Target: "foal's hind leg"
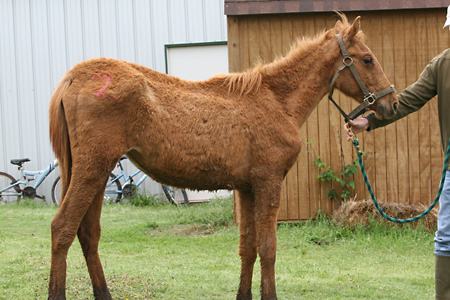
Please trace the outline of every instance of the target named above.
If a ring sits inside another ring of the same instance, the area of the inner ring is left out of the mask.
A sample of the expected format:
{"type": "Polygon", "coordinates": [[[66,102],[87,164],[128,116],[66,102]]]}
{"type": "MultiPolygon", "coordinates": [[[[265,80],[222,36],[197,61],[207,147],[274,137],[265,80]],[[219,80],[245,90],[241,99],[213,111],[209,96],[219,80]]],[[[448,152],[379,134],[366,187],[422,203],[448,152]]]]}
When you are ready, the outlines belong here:
{"type": "Polygon", "coordinates": [[[103,198],[104,192],[103,188],[95,197],[93,202],[89,207],[81,223],[77,234],[81,245],[88,269],[93,287],[93,291],[95,299],[112,299],[108,288],[106,282],[98,252],[98,246],[101,232],[100,223],[100,216],[103,203],[103,198]]]}
{"type": "Polygon", "coordinates": [[[52,239],[52,251],[51,266],[49,288],[49,300],[65,299],[66,269],[66,260],[68,251],[77,233],[79,227],[88,209],[93,201],[93,195],[97,195],[104,187],[104,182],[106,182],[109,172],[102,168],[90,168],[89,171],[82,168],[80,163],[80,168],[76,168],[72,169],[71,181],[68,189],[60,208],[51,225],[52,239]]]}

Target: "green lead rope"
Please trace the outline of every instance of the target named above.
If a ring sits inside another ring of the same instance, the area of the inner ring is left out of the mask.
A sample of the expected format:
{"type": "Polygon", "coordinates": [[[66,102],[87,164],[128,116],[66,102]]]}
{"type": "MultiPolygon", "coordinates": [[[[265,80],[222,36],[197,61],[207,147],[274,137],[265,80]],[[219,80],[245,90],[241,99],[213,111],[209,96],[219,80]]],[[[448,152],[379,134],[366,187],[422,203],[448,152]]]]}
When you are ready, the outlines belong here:
{"type": "Polygon", "coordinates": [[[381,215],[388,220],[392,222],[399,223],[407,223],[415,221],[423,217],[429,213],[435,206],[438,202],[443,189],[448,164],[450,155],[450,138],[448,145],[445,156],[443,170],[439,188],[438,193],[434,201],[429,208],[422,213],[414,217],[406,219],[399,219],[393,218],[389,216],[384,212],[380,206],[377,201],[373,190],[369,182],[364,166],[362,158],[363,154],[360,148],[359,142],[355,135],[353,135],[353,144],[357,150],[358,154],[358,159],[362,174],[366,185],[371,196],[375,206],[381,215]]]}

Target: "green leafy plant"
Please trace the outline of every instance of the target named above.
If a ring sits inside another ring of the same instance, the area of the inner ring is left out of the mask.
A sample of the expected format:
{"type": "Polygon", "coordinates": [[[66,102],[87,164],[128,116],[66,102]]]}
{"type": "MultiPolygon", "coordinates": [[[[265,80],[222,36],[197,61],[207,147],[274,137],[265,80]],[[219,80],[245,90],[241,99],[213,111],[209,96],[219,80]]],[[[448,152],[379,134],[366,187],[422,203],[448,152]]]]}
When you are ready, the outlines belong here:
{"type": "Polygon", "coordinates": [[[353,161],[352,164],[344,165],[341,170],[340,174],[336,174],[329,165],[322,161],[321,156],[317,156],[313,163],[319,170],[320,174],[316,176],[320,181],[329,183],[329,188],[327,191],[327,195],[329,199],[334,200],[338,200],[338,193],[334,187],[334,183],[340,184],[341,188],[341,192],[339,198],[346,200],[350,197],[351,193],[355,188],[355,183],[353,177],[356,173],[358,169],[357,160],[353,161]]]}
{"type": "Polygon", "coordinates": [[[164,203],[159,195],[149,195],[138,193],[136,193],[133,198],[130,199],[130,204],[134,206],[142,207],[149,206],[159,206],[167,204],[165,203],[164,203]]]}

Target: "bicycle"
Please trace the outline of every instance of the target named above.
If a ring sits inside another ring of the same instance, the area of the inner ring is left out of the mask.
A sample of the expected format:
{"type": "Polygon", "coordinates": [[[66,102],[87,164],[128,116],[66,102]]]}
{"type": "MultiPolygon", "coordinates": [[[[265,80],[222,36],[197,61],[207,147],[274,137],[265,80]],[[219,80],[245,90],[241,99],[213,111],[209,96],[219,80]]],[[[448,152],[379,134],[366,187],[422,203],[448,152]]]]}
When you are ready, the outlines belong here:
{"type": "MultiPolygon", "coordinates": [[[[107,183],[104,195],[104,203],[117,203],[124,199],[132,199],[136,194],[138,188],[149,175],[144,174],[135,182],[134,178],[143,172],[139,169],[129,176],[127,176],[121,162],[121,161],[127,159],[127,156],[122,156],[118,162],[117,165],[120,170],[119,176],[111,172],[110,175],[110,179],[107,183]],[[120,181],[123,177],[124,182],[123,186],[120,181]]],[[[184,204],[189,204],[187,193],[184,189],[177,189],[169,186],[161,185],[164,193],[168,201],[173,204],[177,205],[180,203],[176,200],[182,197],[184,204]]],[[[59,206],[61,193],[60,178],[58,177],[53,184],[51,193],[53,202],[59,206]]]]}
{"type": "Polygon", "coordinates": [[[45,200],[45,196],[41,196],[37,194],[36,190],[53,170],[58,166],[58,160],[54,160],[47,168],[39,171],[33,171],[25,170],[23,164],[31,160],[27,158],[22,159],[11,159],[11,164],[18,166],[18,170],[20,170],[22,179],[21,180],[17,180],[11,175],[5,172],[0,172],[0,202],[1,204],[17,201],[22,198],[39,199],[45,200]],[[35,180],[33,185],[29,184],[35,180]]]}

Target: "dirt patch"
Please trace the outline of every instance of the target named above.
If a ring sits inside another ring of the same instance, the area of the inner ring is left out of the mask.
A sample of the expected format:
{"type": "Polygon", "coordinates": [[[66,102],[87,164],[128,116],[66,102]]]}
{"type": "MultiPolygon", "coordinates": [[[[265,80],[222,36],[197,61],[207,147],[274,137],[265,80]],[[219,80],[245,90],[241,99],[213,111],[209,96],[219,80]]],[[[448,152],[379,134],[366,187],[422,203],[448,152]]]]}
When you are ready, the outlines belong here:
{"type": "MultiPolygon", "coordinates": [[[[403,226],[406,224],[400,224],[391,222],[382,217],[371,200],[355,201],[357,200],[350,200],[343,203],[339,209],[334,212],[334,216],[337,222],[343,225],[352,227],[358,225],[358,224],[367,225],[371,219],[383,222],[392,226],[403,226]]],[[[384,212],[391,217],[399,219],[405,219],[417,216],[426,210],[428,208],[421,205],[420,206],[392,203],[379,203],[384,212]]],[[[437,225],[437,221],[438,209],[435,207],[431,212],[419,221],[408,223],[412,226],[415,227],[422,223],[426,230],[432,233],[436,231],[437,225]]]]}
{"type": "Polygon", "coordinates": [[[174,233],[180,236],[188,237],[189,236],[207,236],[215,233],[215,232],[214,228],[211,228],[206,225],[202,224],[191,224],[187,225],[181,226],[176,226],[170,229],[174,232],[174,233]]]}
{"type": "Polygon", "coordinates": [[[144,230],[144,234],[153,237],[197,237],[195,236],[201,237],[208,236],[216,233],[216,229],[203,224],[187,224],[185,225],[177,225],[168,227],[166,226],[157,226],[144,230]]]}

